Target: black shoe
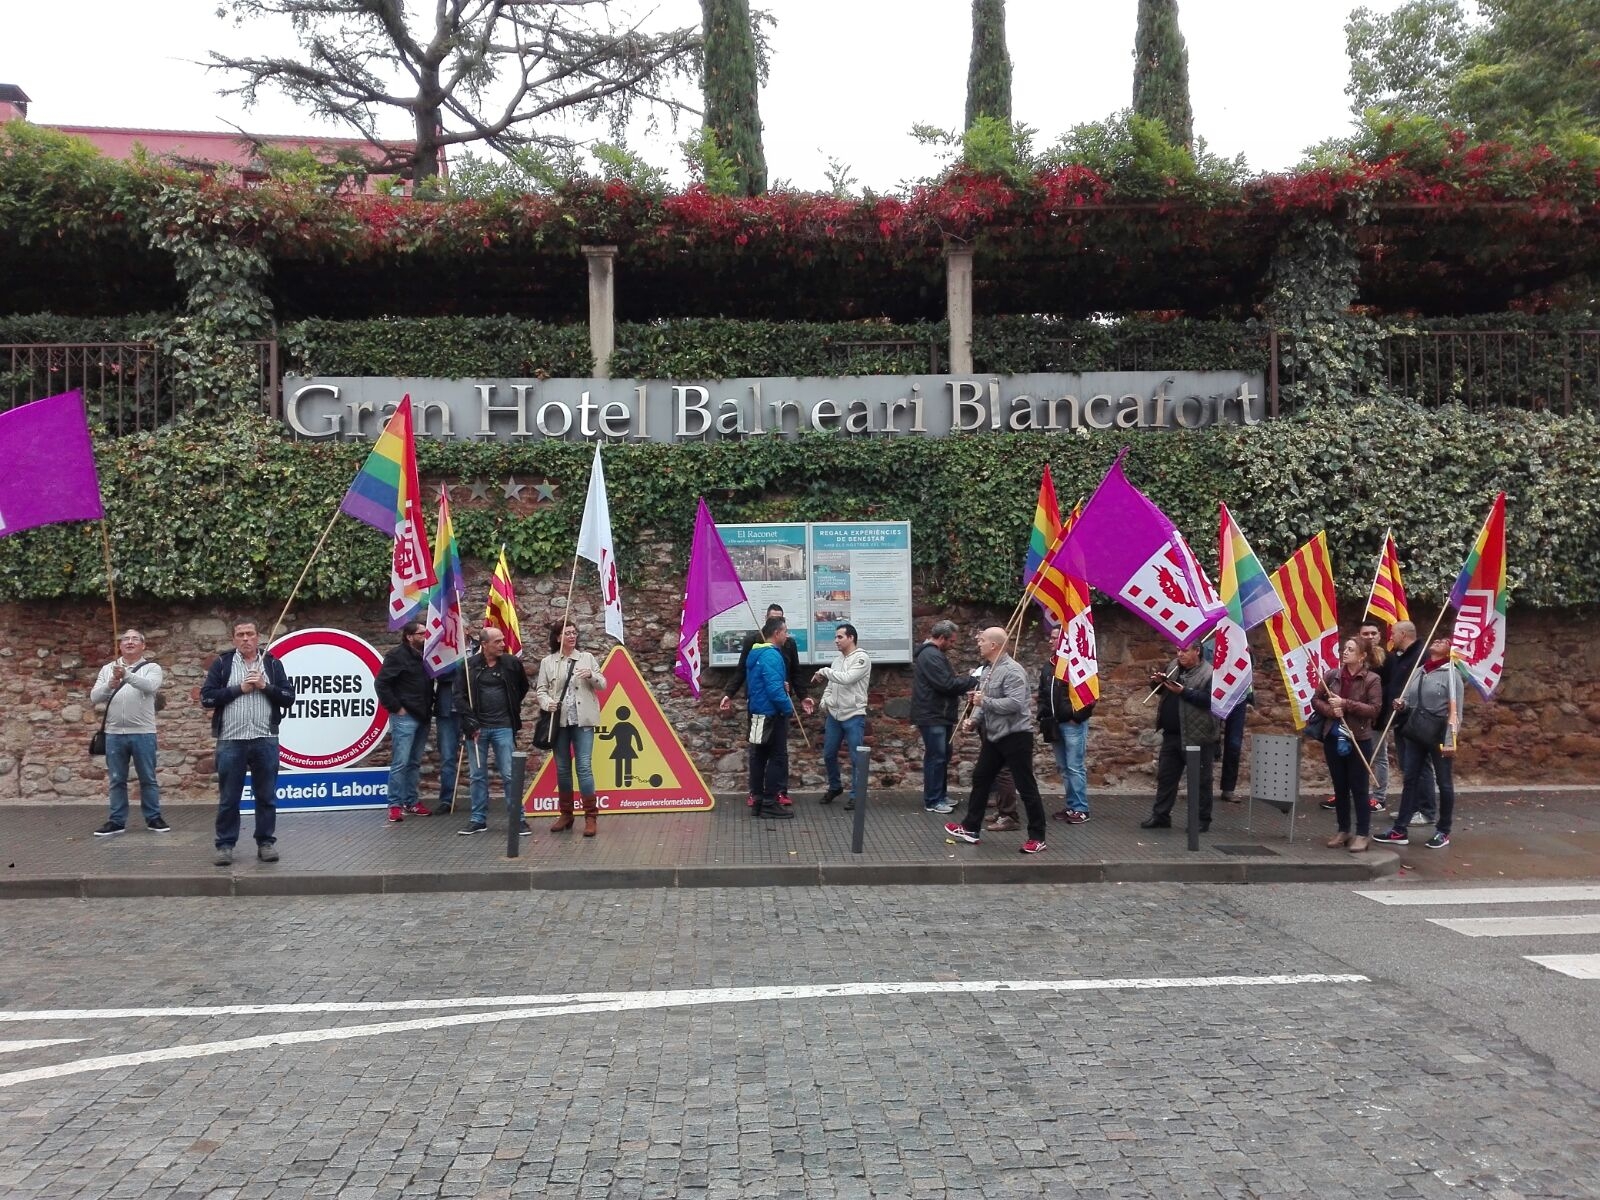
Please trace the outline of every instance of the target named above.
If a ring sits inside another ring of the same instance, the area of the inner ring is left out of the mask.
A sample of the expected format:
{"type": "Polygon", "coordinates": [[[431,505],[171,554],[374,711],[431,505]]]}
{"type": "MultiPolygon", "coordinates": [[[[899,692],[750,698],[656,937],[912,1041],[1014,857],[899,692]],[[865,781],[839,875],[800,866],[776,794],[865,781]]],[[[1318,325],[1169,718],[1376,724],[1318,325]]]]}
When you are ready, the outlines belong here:
{"type": "Polygon", "coordinates": [[[843,789],[829,787],[819,799],[819,803],[823,805],[829,805],[837,798],[844,794],[843,789]]]}
{"type": "Polygon", "coordinates": [[[843,811],[853,811],[855,807],[853,795],[846,796],[846,801],[843,807],[843,811]]]}
{"type": "Polygon", "coordinates": [[[787,820],[794,819],[794,812],[790,809],[786,809],[773,803],[764,803],[757,806],[755,810],[755,815],[760,818],[787,820]]]}
{"type": "Polygon", "coordinates": [[[1209,832],[1211,822],[1208,820],[1203,820],[1198,823],[1198,831],[1202,833],[1209,832]]]}
{"type": "Polygon", "coordinates": [[[1170,818],[1158,817],[1153,815],[1140,823],[1140,829],[1171,828],[1171,823],[1170,818]]]}
{"type": "Polygon", "coordinates": [[[486,832],[486,824],[471,823],[467,826],[457,831],[458,835],[465,836],[480,834],[486,832]]]}
{"type": "Polygon", "coordinates": [[[92,836],[99,837],[108,837],[122,834],[125,830],[123,826],[116,825],[108,821],[94,831],[92,836]]]}
{"type": "Polygon", "coordinates": [[[171,826],[159,815],[147,823],[147,828],[151,831],[159,833],[171,832],[171,826]]]}

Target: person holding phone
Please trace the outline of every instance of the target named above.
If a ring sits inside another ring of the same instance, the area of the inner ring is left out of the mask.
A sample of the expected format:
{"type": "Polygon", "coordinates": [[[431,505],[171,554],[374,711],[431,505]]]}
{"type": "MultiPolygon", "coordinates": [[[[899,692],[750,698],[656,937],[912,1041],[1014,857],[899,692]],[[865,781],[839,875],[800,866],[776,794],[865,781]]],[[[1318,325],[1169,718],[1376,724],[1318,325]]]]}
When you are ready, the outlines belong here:
{"type": "Polygon", "coordinates": [[[233,649],[218,655],[209,669],[201,689],[201,705],[212,713],[212,729],[217,740],[216,764],[219,786],[219,806],[215,827],[215,866],[231,866],[240,829],[240,807],[246,771],[251,776],[258,860],[276,863],[280,857],[276,847],[276,786],[279,762],[279,726],[284,715],[293,707],[295,690],[282,665],[271,653],[260,649],[258,627],[253,619],[238,619],[233,624],[233,649]]]}

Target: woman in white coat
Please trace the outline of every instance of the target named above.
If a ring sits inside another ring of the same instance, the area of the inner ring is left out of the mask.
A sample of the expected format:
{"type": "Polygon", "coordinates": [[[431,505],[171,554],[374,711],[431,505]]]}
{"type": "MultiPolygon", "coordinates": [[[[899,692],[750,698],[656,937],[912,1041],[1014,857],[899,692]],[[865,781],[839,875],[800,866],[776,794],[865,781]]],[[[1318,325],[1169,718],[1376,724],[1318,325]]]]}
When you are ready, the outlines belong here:
{"type": "Polygon", "coordinates": [[[592,769],[592,756],[595,730],[599,723],[601,707],[599,695],[608,685],[593,654],[578,649],[579,630],[573,623],[556,622],[550,627],[549,643],[552,651],[541,662],[536,681],[536,699],[542,713],[555,713],[555,736],[551,752],[556,762],[558,789],[558,816],[550,832],[564,832],[574,825],[574,766],[585,817],[583,836],[594,837],[597,831],[598,804],[592,769]]]}

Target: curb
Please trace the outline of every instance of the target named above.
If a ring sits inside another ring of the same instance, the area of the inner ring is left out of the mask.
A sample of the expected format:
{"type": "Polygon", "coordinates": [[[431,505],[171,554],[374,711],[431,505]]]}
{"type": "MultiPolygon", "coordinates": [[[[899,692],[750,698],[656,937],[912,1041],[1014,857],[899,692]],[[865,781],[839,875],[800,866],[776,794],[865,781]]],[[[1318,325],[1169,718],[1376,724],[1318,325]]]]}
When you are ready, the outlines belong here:
{"type": "Polygon", "coordinates": [[[457,892],[742,887],[1148,883],[1248,884],[1368,882],[1397,874],[1401,859],[1392,851],[1373,851],[1360,858],[1301,863],[1261,860],[1221,862],[1166,861],[882,864],[824,862],[812,865],[671,867],[367,873],[357,874],[251,872],[160,876],[145,875],[45,876],[0,879],[0,900],[371,895],[457,892]]]}

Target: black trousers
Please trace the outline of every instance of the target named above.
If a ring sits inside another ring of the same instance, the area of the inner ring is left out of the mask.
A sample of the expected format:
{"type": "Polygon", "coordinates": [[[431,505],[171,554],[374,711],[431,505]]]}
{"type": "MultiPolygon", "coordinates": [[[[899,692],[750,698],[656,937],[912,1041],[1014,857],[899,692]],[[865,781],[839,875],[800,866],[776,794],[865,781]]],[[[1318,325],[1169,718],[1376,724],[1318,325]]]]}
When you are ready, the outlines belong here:
{"type": "Polygon", "coordinates": [[[785,790],[788,778],[788,761],[787,740],[790,717],[780,714],[769,718],[771,731],[765,743],[749,745],[749,789],[759,807],[762,803],[775,803],[777,796],[785,790]]]}
{"type": "MultiPolygon", "coordinates": [[[[1163,733],[1157,768],[1157,792],[1152,814],[1157,819],[1169,820],[1177,798],[1178,786],[1186,767],[1185,749],[1181,736],[1174,733],[1163,733]]],[[[1200,747],[1200,776],[1199,819],[1203,824],[1212,819],[1215,742],[1205,742],[1200,747]]]]}
{"type": "Polygon", "coordinates": [[[980,833],[991,790],[1002,768],[1009,768],[1026,811],[1029,840],[1045,841],[1046,815],[1033,770],[1034,737],[1031,731],[1022,730],[993,741],[981,739],[963,824],[966,829],[975,834],[980,833]]]}

